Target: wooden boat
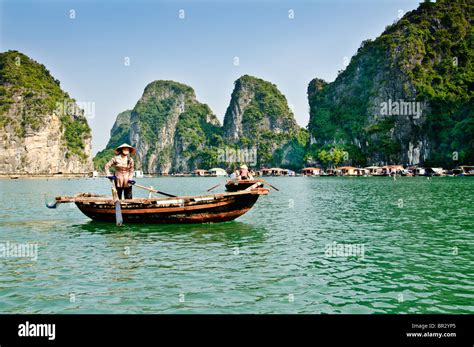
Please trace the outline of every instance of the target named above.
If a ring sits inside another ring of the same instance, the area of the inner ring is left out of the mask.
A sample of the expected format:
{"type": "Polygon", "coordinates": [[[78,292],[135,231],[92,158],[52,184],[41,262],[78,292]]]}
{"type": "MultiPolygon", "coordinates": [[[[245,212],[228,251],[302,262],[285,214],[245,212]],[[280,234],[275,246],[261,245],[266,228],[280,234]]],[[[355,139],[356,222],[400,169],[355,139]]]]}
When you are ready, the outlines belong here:
{"type": "MultiPolygon", "coordinates": [[[[242,191],[196,196],[182,196],[167,198],[139,198],[120,200],[123,223],[151,223],[155,224],[192,223],[210,223],[230,221],[244,214],[251,209],[260,196],[269,194],[269,189],[251,185],[250,187],[242,191]]],[[[88,193],[81,193],[74,196],[62,196],[56,197],[56,203],[65,203],[74,202],[83,214],[96,221],[109,222],[116,222],[115,203],[113,197],[88,193]]]]}
{"type": "Polygon", "coordinates": [[[250,187],[255,184],[258,184],[257,187],[263,187],[263,183],[259,180],[239,180],[235,179],[233,180],[228,180],[225,185],[226,191],[230,192],[234,192],[244,190],[250,187]]]}

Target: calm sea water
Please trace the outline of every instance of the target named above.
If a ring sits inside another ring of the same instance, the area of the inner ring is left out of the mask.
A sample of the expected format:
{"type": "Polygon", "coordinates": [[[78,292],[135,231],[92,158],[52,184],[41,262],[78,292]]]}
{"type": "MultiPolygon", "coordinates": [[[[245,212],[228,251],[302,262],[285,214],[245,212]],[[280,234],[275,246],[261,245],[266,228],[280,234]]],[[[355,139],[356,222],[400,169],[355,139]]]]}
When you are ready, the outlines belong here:
{"type": "MultiPolygon", "coordinates": [[[[12,256],[0,258],[0,313],[13,313],[474,313],[474,178],[435,177],[431,181],[424,178],[344,178],[276,177],[267,179],[281,190],[262,197],[250,212],[233,222],[199,225],[128,225],[123,227],[90,221],[72,204],[61,205],[55,210],[45,209],[44,201],[58,195],[69,195],[83,191],[109,194],[110,183],[104,179],[0,179],[0,246],[23,244],[37,246],[37,256],[19,258],[12,256]]],[[[208,188],[225,180],[221,178],[145,178],[139,182],[173,194],[202,194],[208,188]]],[[[135,196],[147,196],[146,192],[134,187],[135,196]]]]}

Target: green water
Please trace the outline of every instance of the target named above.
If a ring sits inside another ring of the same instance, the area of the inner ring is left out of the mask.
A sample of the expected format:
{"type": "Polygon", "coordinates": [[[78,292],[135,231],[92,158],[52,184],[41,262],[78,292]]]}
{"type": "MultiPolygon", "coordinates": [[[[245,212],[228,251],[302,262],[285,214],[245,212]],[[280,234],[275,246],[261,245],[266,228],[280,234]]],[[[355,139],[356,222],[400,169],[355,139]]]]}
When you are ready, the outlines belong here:
{"type": "MultiPolygon", "coordinates": [[[[474,178],[436,177],[431,180],[415,177],[401,178],[395,181],[389,178],[313,178],[307,177],[267,179],[281,190],[261,197],[252,210],[234,222],[200,225],[128,225],[123,227],[90,221],[73,204],[63,205],[52,211],[44,207],[45,198],[85,191],[109,194],[109,183],[103,179],[0,179],[0,243],[37,245],[37,258],[8,256],[0,258],[0,312],[29,313],[474,313],[474,178]],[[353,253],[328,254],[326,246],[334,243],[352,246],[353,253]]],[[[224,179],[218,178],[147,178],[139,182],[167,192],[178,194],[200,194],[224,179]]],[[[134,189],[135,196],[146,196],[146,192],[134,189]]]]}

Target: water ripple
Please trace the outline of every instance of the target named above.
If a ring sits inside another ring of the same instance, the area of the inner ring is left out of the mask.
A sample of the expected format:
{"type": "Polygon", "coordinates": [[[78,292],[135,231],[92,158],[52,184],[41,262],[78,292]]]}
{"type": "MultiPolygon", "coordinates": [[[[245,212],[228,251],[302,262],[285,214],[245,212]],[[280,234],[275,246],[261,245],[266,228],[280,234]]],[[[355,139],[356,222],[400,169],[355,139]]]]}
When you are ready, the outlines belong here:
{"type": "MultiPolygon", "coordinates": [[[[38,246],[37,260],[26,258],[0,258],[0,312],[29,313],[470,313],[474,312],[473,231],[472,207],[474,200],[474,179],[436,178],[430,181],[422,178],[404,178],[394,181],[388,178],[268,178],[280,190],[260,199],[251,211],[234,222],[199,225],[130,225],[120,228],[112,224],[91,222],[72,205],[50,210],[44,208],[44,199],[85,190],[107,195],[109,188],[99,179],[68,180],[0,180],[2,195],[0,202],[0,243],[32,243],[38,246]],[[328,245],[358,246],[359,253],[327,255],[328,245]]],[[[143,183],[177,194],[201,194],[208,188],[222,181],[217,178],[162,178],[143,179],[143,183]]]]}

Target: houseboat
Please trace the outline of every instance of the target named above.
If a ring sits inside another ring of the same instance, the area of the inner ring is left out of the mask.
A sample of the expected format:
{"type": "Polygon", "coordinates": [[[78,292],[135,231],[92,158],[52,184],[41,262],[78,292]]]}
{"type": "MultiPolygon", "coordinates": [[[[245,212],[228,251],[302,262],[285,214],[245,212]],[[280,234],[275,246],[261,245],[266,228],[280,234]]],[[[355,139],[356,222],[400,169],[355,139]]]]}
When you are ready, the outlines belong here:
{"type": "Polygon", "coordinates": [[[284,175],[284,172],[285,170],[281,168],[265,168],[261,170],[263,176],[280,176],[284,175]]]}
{"type": "Polygon", "coordinates": [[[383,166],[382,169],[383,175],[389,176],[396,175],[401,175],[402,171],[403,173],[404,167],[401,165],[385,165],[387,166],[383,166]]]}
{"type": "Polygon", "coordinates": [[[307,167],[302,170],[302,174],[305,176],[320,176],[322,172],[321,168],[317,167],[307,167]]]}
{"type": "Polygon", "coordinates": [[[366,167],[365,170],[368,170],[368,175],[373,176],[384,176],[382,167],[378,166],[368,166],[370,167],[366,167]]]}
{"type": "Polygon", "coordinates": [[[336,169],[338,175],[347,176],[357,176],[357,169],[356,167],[348,166],[341,166],[336,169]]]}
{"type": "Polygon", "coordinates": [[[196,176],[202,177],[205,176],[209,176],[209,174],[207,170],[201,169],[196,169],[193,171],[193,175],[196,176]]]}
{"type": "Polygon", "coordinates": [[[227,176],[227,171],[221,168],[212,168],[208,170],[208,172],[210,175],[211,176],[227,176]]]}

